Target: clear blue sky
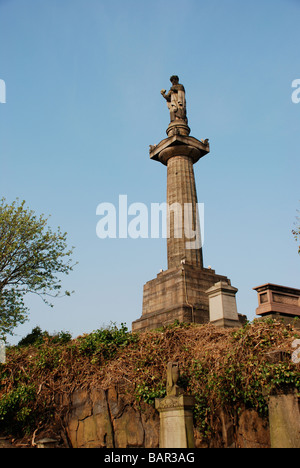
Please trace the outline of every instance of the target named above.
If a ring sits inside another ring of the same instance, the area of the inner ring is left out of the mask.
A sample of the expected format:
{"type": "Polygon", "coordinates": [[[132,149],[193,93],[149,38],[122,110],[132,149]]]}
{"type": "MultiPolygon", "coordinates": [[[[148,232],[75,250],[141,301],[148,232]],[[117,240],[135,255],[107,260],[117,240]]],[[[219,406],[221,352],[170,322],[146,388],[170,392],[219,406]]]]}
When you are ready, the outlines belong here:
{"type": "Polygon", "coordinates": [[[16,330],[18,336],[10,341],[16,342],[36,325],[51,332],[68,329],[74,336],[94,330],[110,322],[130,323],[141,316],[143,284],[154,278],[161,268],[166,269],[166,241],[162,239],[99,239],[96,235],[96,206],[103,201],[117,204],[119,194],[127,194],[129,203],[140,202],[147,204],[166,201],[166,167],[149,159],[148,147],[164,138],[169,119],[168,110],[159,90],[170,87],[169,77],[176,73],[186,88],[188,115],[192,137],[210,139],[211,153],[195,165],[198,201],[205,204],[205,229],[204,262],[228,277],[239,290],[237,297],[238,310],[253,320],[258,297],[252,287],[269,282],[300,288],[300,258],[291,231],[299,208],[300,142],[299,135],[300,105],[292,102],[292,81],[300,78],[299,46],[300,40],[300,0],[254,0],[250,2],[238,0],[151,0],[0,0],[0,79],[5,80],[7,89],[6,104],[0,104],[1,195],[12,201],[18,196],[38,213],[51,214],[50,225],[67,231],[70,245],[76,246],[74,257],[79,263],[73,273],[63,281],[63,288],[76,291],[72,297],[56,300],[53,310],[44,305],[39,298],[29,298],[30,321],[16,330]]]}

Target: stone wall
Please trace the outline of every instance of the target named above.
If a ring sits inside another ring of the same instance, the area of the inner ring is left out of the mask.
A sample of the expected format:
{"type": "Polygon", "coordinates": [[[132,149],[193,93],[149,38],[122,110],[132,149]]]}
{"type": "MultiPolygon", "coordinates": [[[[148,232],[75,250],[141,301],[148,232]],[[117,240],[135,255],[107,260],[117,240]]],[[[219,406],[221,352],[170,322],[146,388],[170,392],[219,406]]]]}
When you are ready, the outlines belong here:
{"type": "MultiPolygon", "coordinates": [[[[131,395],[123,393],[113,387],[105,391],[101,389],[85,390],[76,390],[71,397],[70,408],[65,423],[67,435],[70,447],[77,448],[159,448],[159,432],[160,424],[158,412],[151,406],[144,403],[140,405],[133,401],[131,395]]],[[[224,447],[241,448],[270,448],[270,434],[268,422],[260,418],[254,410],[243,410],[237,422],[233,421],[225,412],[221,411],[218,418],[219,426],[214,436],[209,443],[202,441],[201,436],[195,428],[194,432],[196,448],[220,448],[224,447]]]]}
{"type": "Polygon", "coordinates": [[[120,393],[114,387],[106,391],[99,389],[94,389],[90,391],[84,390],[78,390],[74,392],[71,398],[71,405],[69,413],[66,419],[66,424],[67,434],[71,447],[76,448],[136,448],[140,447],[155,448],[159,447],[159,415],[151,406],[143,403],[140,406],[132,402],[132,398],[128,395],[120,393]]]}

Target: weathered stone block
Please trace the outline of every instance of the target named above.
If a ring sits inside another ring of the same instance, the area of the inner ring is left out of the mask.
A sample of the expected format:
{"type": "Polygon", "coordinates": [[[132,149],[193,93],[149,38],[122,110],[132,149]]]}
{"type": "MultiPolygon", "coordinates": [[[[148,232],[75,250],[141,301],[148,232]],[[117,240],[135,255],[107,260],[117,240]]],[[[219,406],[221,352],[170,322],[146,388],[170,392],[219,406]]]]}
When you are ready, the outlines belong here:
{"type": "Polygon", "coordinates": [[[144,430],[141,419],[141,415],[135,411],[132,407],[128,406],[124,409],[123,414],[118,418],[113,421],[115,444],[115,448],[144,447],[144,430]]]}
{"type": "Polygon", "coordinates": [[[113,447],[113,435],[111,422],[106,397],[104,390],[98,389],[90,392],[86,390],[78,390],[72,394],[72,410],[69,414],[67,424],[69,440],[74,448],[87,447],[105,447],[109,448],[113,447]]]}
{"type": "Polygon", "coordinates": [[[260,417],[256,411],[252,410],[244,410],[241,414],[238,422],[237,433],[236,440],[237,438],[237,448],[270,448],[270,434],[269,425],[267,420],[260,417]]]}
{"type": "Polygon", "coordinates": [[[298,395],[294,392],[289,394],[285,394],[271,395],[269,398],[269,420],[270,428],[271,448],[300,448],[300,416],[298,395]]]}
{"type": "Polygon", "coordinates": [[[74,392],[71,398],[71,404],[70,411],[66,419],[66,424],[67,434],[70,444],[74,448],[121,448],[140,447],[157,448],[159,443],[159,417],[156,411],[152,408],[145,404],[143,410],[139,410],[133,405],[131,400],[127,401],[126,396],[119,393],[114,386],[105,391],[101,389],[85,390],[78,390],[74,392]]]}
{"type": "Polygon", "coordinates": [[[219,327],[240,327],[241,325],[238,315],[235,296],[238,290],[238,289],[233,287],[224,281],[220,281],[206,291],[209,298],[209,312],[210,322],[219,327]]]}
{"type": "Polygon", "coordinates": [[[168,396],[163,399],[156,399],[156,408],[160,414],[160,448],[195,448],[193,421],[193,411],[195,404],[195,399],[191,396],[181,395],[179,396],[168,396]]]}

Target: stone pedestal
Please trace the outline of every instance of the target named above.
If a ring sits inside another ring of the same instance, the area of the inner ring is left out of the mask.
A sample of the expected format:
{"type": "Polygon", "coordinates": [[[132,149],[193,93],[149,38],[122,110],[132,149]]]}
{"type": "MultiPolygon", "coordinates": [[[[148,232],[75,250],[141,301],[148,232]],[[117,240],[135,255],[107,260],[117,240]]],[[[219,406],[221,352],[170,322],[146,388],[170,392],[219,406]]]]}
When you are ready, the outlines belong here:
{"type": "Polygon", "coordinates": [[[37,441],[36,444],[37,448],[47,449],[52,448],[57,448],[58,446],[58,441],[54,439],[49,438],[45,438],[37,441]]]}
{"type": "Polygon", "coordinates": [[[270,435],[271,439],[271,448],[300,448],[300,421],[299,398],[296,392],[292,392],[288,394],[271,395],[268,402],[269,412],[270,435]]]}
{"type": "MultiPolygon", "coordinates": [[[[268,397],[269,421],[270,432],[271,448],[300,448],[300,396],[296,388],[291,388],[286,385],[279,389],[275,389],[268,397]]],[[[288,363],[292,362],[290,353],[282,350],[276,350],[271,352],[266,353],[265,357],[267,362],[271,364],[288,363]]]]}
{"type": "Polygon", "coordinates": [[[237,311],[236,298],[235,296],[238,290],[227,283],[223,281],[219,281],[213,286],[209,289],[206,292],[209,298],[209,314],[210,322],[219,327],[240,327],[241,325],[237,311]]]}
{"type": "Polygon", "coordinates": [[[144,286],[143,303],[143,310],[142,317],[132,323],[132,331],[144,331],[148,329],[153,329],[172,324],[176,319],[180,322],[205,324],[209,322],[209,299],[205,291],[219,281],[230,283],[230,281],[224,276],[217,275],[214,270],[199,267],[185,263],[158,274],[156,278],[148,282],[144,286]]]}
{"type": "Polygon", "coordinates": [[[187,124],[184,120],[178,120],[180,119],[170,122],[170,123],[166,131],[166,132],[169,137],[175,135],[179,135],[189,136],[190,132],[190,129],[187,124]]]}
{"type": "Polygon", "coordinates": [[[160,448],[195,448],[193,425],[193,411],[195,404],[195,399],[191,396],[179,395],[181,396],[168,396],[163,399],[155,399],[155,405],[160,415],[160,442],[159,444],[160,448]]]}

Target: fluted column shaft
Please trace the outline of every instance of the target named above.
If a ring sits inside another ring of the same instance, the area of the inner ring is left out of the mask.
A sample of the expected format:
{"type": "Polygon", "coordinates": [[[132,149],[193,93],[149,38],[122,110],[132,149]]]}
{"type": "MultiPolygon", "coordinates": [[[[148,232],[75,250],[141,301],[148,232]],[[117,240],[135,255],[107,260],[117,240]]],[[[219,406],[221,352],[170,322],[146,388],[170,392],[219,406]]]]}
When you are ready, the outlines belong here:
{"type": "MultiPolygon", "coordinates": [[[[192,237],[192,232],[196,232],[197,228],[197,197],[194,173],[193,168],[193,160],[190,156],[191,149],[186,146],[172,147],[172,157],[170,154],[170,147],[167,163],[167,198],[169,235],[167,242],[168,268],[177,267],[184,258],[187,263],[203,268],[202,248],[195,243],[196,247],[190,249],[191,243],[195,241],[196,237],[192,237]]],[[[198,237],[199,235],[199,225],[198,223],[198,237]]]]}

